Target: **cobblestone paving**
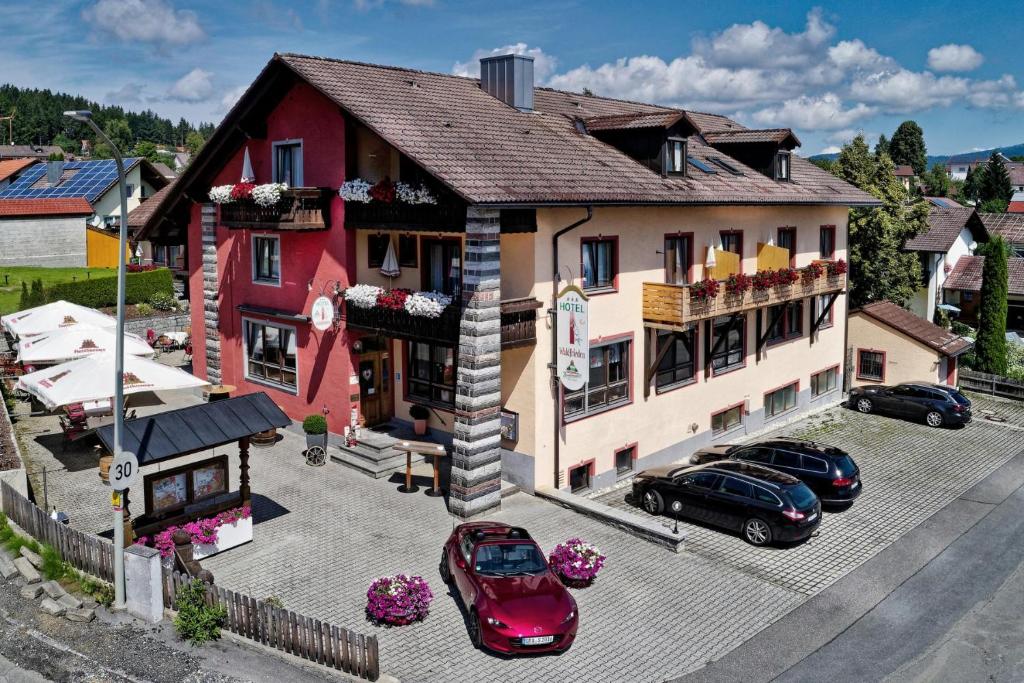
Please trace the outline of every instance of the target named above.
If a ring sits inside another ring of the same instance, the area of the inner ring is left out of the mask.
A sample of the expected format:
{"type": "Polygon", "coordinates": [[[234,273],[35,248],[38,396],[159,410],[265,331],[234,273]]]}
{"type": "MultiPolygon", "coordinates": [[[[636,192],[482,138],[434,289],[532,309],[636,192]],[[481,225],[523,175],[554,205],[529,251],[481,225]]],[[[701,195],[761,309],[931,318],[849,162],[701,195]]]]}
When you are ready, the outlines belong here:
{"type": "MultiPolygon", "coordinates": [[[[688,534],[685,551],[808,596],[817,593],[890,544],[972,486],[1024,448],[1024,430],[1013,426],[1024,424],[1024,411],[1015,404],[972,395],[976,413],[987,409],[1009,420],[1006,425],[977,420],[963,429],[935,429],[919,424],[877,415],[864,415],[839,407],[772,432],[769,436],[797,436],[834,444],[849,450],[860,468],[864,491],[851,508],[835,513],[825,512],[818,535],[801,545],[782,548],[754,548],[737,535],[697,525],[679,522],[688,534]]],[[[641,515],[648,514],[627,500],[629,489],[619,489],[598,497],[605,504],[641,515]]]]}

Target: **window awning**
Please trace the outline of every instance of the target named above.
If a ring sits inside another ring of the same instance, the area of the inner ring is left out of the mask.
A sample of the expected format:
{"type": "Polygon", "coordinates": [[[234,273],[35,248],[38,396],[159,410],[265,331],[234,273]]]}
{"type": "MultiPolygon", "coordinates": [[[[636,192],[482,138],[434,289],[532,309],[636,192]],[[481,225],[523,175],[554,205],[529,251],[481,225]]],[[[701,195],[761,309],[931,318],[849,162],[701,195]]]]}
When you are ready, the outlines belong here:
{"type": "Polygon", "coordinates": [[[253,314],[304,323],[310,323],[310,316],[301,313],[297,313],[269,307],[249,304],[241,304],[236,307],[240,312],[253,314]]]}
{"type": "MultiPolygon", "coordinates": [[[[141,465],[163,461],[234,442],[257,433],[292,424],[290,419],[263,391],[246,395],[125,421],[122,450],[135,453],[141,465]]],[[[99,439],[109,452],[113,452],[113,425],[106,425],[98,430],[99,439]]]]}

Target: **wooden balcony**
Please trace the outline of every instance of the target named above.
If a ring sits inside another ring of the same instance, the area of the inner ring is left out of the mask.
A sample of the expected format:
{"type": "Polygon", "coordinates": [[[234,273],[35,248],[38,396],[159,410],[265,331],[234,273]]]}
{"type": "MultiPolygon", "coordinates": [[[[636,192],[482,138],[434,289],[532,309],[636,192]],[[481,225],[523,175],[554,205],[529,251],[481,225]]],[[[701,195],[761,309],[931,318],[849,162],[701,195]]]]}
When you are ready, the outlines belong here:
{"type": "Polygon", "coordinates": [[[658,283],[643,283],[643,319],[648,326],[669,329],[680,329],[693,322],[730,314],[738,313],[818,295],[840,292],[846,288],[846,274],[829,277],[824,272],[818,279],[809,282],[802,280],[790,285],[778,286],[762,291],[750,290],[742,294],[728,294],[723,281],[716,297],[706,300],[697,299],[691,296],[689,286],[658,283]]]}
{"type": "Polygon", "coordinates": [[[536,338],[537,310],[542,307],[543,303],[531,297],[526,297],[501,301],[501,349],[508,349],[536,345],[536,338]]]}
{"type": "Polygon", "coordinates": [[[291,188],[282,192],[282,197],[276,206],[268,207],[261,207],[250,201],[231,202],[220,206],[220,224],[232,229],[256,229],[297,231],[326,229],[330,227],[330,201],[335,191],[330,188],[291,188]]]}
{"type": "Polygon", "coordinates": [[[449,345],[456,344],[459,336],[460,320],[460,307],[458,302],[452,302],[437,319],[411,315],[404,310],[395,310],[378,307],[364,309],[346,304],[343,318],[347,327],[375,333],[386,337],[416,341],[427,341],[449,345]]]}
{"type": "Polygon", "coordinates": [[[364,203],[348,201],[344,203],[344,224],[347,229],[418,230],[453,232],[464,232],[466,223],[466,204],[452,201],[441,201],[436,204],[407,204],[399,202],[386,203],[374,202],[364,203]]]}

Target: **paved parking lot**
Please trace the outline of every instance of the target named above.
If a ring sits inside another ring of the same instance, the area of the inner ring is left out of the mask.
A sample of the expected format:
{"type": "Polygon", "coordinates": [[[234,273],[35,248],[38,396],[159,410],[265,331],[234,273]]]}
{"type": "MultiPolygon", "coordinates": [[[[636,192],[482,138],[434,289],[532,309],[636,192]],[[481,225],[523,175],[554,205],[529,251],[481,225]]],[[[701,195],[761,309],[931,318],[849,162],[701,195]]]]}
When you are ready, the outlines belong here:
{"type": "MultiPolygon", "coordinates": [[[[686,551],[738,570],[776,585],[807,595],[817,593],[903,535],[1024,448],[1024,410],[1017,404],[973,395],[975,415],[987,410],[1008,420],[1000,425],[980,418],[963,429],[938,429],[879,415],[864,415],[841,408],[832,409],[773,432],[767,436],[793,436],[817,440],[847,449],[858,464],[865,490],[852,507],[842,512],[825,512],[817,536],[798,546],[782,548],[755,548],[734,534],[680,521],[680,529],[687,531],[686,551]]],[[[628,501],[628,489],[620,489],[597,497],[603,503],[641,515],[648,514],[628,501]]]]}

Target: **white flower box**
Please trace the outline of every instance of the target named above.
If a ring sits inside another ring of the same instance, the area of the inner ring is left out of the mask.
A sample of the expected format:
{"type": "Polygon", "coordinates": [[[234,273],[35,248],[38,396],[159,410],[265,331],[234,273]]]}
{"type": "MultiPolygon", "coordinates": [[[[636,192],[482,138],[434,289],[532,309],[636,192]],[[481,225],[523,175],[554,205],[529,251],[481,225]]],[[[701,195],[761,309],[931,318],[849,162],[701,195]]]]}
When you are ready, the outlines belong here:
{"type": "Polygon", "coordinates": [[[218,539],[217,543],[213,544],[197,543],[193,544],[193,559],[200,560],[212,556],[224,551],[249,542],[253,541],[253,521],[251,515],[249,518],[238,520],[232,523],[220,526],[217,533],[218,539]]]}

